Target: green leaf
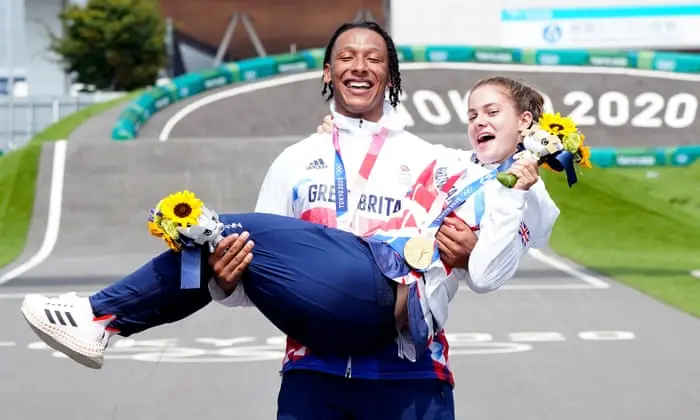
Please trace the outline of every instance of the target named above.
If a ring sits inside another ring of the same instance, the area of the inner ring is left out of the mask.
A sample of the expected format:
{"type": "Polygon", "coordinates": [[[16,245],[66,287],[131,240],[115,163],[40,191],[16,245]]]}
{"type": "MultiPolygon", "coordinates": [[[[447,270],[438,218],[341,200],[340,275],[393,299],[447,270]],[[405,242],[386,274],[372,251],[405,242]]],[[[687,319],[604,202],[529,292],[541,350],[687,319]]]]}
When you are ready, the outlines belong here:
{"type": "Polygon", "coordinates": [[[86,6],[71,5],[58,15],[64,26],[64,35],[60,37],[50,32],[51,50],[59,56],[61,64],[66,71],[77,75],[77,82],[93,86],[98,89],[107,90],[128,91],[154,85],[160,71],[168,62],[165,40],[165,23],[156,0],[89,0],[86,6]]]}

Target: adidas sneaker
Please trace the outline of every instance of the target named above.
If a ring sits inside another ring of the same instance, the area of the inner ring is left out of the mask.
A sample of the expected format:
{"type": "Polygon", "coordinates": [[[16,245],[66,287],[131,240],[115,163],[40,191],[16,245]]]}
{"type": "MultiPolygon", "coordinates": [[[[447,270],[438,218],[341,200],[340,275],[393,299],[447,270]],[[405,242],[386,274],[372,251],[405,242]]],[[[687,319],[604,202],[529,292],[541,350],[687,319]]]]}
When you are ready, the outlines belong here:
{"type": "Polygon", "coordinates": [[[110,315],[98,318],[94,316],[88,297],[80,297],[73,292],[50,298],[37,294],[27,295],[22,303],[21,311],[24,317],[34,331],[49,347],[66,355],[75,361],[87,367],[94,369],[100,369],[104,362],[104,352],[114,331],[110,331],[107,326],[115,317],[110,315]]]}

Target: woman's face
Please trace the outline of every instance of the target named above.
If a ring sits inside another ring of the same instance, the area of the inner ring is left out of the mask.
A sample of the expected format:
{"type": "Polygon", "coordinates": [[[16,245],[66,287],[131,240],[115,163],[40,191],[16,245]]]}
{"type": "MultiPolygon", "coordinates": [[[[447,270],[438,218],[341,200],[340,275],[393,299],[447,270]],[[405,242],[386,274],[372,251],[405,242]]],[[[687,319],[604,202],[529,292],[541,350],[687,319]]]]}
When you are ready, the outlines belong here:
{"type": "Polygon", "coordinates": [[[529,128],[533,115],[529,112],[519,113],[511,99],[507,94],[506,88],[494,85],[483,85],[470,92],[468,103],[468,134],[474,150],[479,160],[484,163],[500,163],[515,153],[517,146],[521,139],[521,131],[529,128]]]}

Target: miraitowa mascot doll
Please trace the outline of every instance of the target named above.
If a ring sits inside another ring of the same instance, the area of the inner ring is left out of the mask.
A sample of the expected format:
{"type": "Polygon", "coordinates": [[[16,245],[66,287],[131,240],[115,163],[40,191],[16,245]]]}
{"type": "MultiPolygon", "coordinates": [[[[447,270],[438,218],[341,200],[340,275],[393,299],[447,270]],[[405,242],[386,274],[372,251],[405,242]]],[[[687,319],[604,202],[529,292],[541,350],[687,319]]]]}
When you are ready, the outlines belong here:
{"type": "MultiPolygon", "coordinates": [[[[515,160],[523,158],[532,158],[538,161],[539,165],[556,172],[565,172],[569,187],[573,186],[577,181],[576,171],[573,165],[577,165],[590,168],[590,149],[584,145],[585,136],[579,131],[571,118],[563,117],[559,114],[545,113],[531,128],[525,131],[522,145],[524,149],[513,156],[515,160]]],[[[496,177],[504,186],[512,188],[517,181],[516,175],[505,172],[499,172],[496,177]]]]}

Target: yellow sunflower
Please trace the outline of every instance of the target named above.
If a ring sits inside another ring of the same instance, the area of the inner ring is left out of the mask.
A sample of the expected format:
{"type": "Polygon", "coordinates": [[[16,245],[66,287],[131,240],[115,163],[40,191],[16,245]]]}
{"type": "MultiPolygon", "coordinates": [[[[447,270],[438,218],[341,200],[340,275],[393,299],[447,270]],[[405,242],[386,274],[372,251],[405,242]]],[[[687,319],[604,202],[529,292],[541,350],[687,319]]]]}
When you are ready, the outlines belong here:
{"type": "Polygon", "coordinates": [[[542,168],[548,170],[552,172],[557,172],[555,171],[554,171],[548,163],[544,162],[541,165],[542,168]]]}
{"type": "Polygon", "coordinates": [[[539,120],[538,125],[543,129],[552,134],[559,136],[561,135],[565,136],[569,134],[573,134],[577,132],[577,128],[573,120],[568,117],[562,117],[560,113],[553,114],[545,112],[539,120]]]}
{"type": "Polygon", "coordinates": [[[579,150],[579,159],[578,164],[583,167],[588,168],[592,168],[592,165],[590,161],[591,151],[590,153],[590,148],[586,146],[581,146],[579,150]]]}
{"type": "Polygon", "coordinates": [[[201,215],[203,203],[190,191],[185,191],[174,193],[164,198],[160,203],[159,210],[162,214],[164,219],[170,220],[177,226],[187,226],[196,225],[198,217],[201,215]]]}
{"type": "Polygon", "coordinates": [[[174,251],[179,252],[181,249],[179,245],[171,238],[169,236],[165,235],[163,238],[170,249],[174,251]]]}
{"type": "Polygon", "coordinates": [[[148,226],[150,234],[156,237],[162,237],[164,234],[164,232],[160,226],[154,221],[148,221],[148,226]]]}

